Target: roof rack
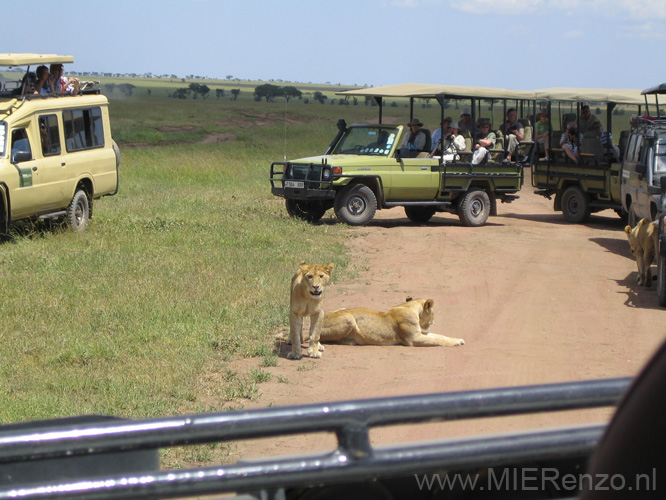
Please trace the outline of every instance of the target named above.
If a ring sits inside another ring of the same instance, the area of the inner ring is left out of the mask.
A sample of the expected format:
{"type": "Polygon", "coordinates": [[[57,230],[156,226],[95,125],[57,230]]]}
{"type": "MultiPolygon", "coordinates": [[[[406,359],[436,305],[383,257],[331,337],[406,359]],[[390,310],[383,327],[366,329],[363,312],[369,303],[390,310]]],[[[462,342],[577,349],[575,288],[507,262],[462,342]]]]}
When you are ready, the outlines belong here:
{"type": "Polygon", "coordinates": [[[651,129],[666,129],[666,117],[656,117],[643,115],[636,117],[635,124],[636,128],[651,129]]]}

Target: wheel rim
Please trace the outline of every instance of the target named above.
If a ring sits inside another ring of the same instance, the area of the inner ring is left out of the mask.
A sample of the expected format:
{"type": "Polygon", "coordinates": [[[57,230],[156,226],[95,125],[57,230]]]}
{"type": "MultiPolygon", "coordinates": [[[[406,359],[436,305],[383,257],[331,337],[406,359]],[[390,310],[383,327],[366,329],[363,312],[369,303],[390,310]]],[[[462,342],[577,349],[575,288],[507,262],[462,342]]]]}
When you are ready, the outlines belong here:
{"type": "Polygon", "coordinates": [[[367,201],[362,197],[358,196],[354,196],[349,198],[347,202],[347,208],[349,212],[352,216],[358,216],[362,215],[365,211],[367,207],[367,201]]]}
{"type": "Polygon", "coordinates": [[[577,214],[580,210],[580,205],[579,200],[575,197],[571,197],[569,200],[567,205],[569,210],[571,214],[577,214]]]}
{"type": "Polygon", "coordinates": [[[85,208],[83,202],[78,202],[75,208],[74,215],[76,226],[80,226],[84,220],[85,216],[84,217],[84,212],[85,208]]]}
{"type": "Polygon", "coordinates": [[[482,200],[478,198],[474,198],[470,204],[470,211],[471,215],[475,218],[477,218],[483,214],[484,208],[484,204],[482,200]]]}

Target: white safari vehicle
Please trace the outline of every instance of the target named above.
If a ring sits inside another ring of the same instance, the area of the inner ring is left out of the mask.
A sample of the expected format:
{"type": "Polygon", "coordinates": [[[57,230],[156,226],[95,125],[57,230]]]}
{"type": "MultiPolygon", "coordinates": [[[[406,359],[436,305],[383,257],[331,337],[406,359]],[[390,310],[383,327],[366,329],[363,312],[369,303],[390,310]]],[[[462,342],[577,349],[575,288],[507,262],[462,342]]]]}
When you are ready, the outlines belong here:
{"type": "Polygon", "coordinates": [[[74,231],[84,231],[92,212],[93,199],[116,194],[118,190],[119,151],[111,136],[107,99],[89,82],[82,83],[79,88],[61,92],[37,93],[34,89],[37,67],[73,63],[73,56],[33,54],[0,54],[0,67],[18,67],[25,71],[18,72],[16,81],[3,79],[0,95],[0,234],[7,234],[12,222],[21,219],[64,218],[74,231]]]}

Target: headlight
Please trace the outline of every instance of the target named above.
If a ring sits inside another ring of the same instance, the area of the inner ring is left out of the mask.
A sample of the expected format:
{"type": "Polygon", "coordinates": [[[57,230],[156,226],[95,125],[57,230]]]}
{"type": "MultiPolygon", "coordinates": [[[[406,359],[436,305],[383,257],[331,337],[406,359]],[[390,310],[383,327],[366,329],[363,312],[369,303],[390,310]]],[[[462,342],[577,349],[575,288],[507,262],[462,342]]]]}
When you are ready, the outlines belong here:
{"type": "Polygon", "coordinates": [[[331,176],[331,171],[329,168],[325,168],[322,172],[322,180],[329,180],[331,176]]]}

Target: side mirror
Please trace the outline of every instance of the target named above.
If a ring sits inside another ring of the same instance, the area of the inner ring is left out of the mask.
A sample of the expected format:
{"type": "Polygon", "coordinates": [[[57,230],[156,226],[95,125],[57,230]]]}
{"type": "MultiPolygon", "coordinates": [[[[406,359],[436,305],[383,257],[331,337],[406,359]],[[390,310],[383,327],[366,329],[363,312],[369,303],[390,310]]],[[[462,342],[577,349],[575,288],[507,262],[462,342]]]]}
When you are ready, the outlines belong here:
{"type": "Polygon", "coordinates": [[[660,176],[660,189],[661,195],[662,197],[666,195],[666,176],[662,176],[661,178],[660,176]]]}
{"type": "Polygon", "coordinates": [[[32,154],[28,151],[16,151],[12,156],[11,164],[15,164],[23,162],[32,160],[32,154]]]}
{"type": "Polygon", "coordinates": [[[641,175],[645,174],[647,170],[647,165],[643,163],[639,163],[637,164],[636,165],[636,173],[640,174],[641,175]]]}

